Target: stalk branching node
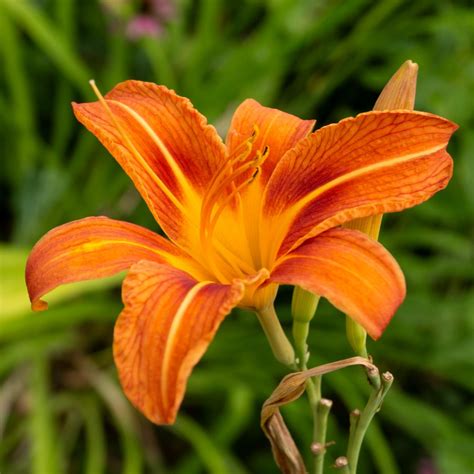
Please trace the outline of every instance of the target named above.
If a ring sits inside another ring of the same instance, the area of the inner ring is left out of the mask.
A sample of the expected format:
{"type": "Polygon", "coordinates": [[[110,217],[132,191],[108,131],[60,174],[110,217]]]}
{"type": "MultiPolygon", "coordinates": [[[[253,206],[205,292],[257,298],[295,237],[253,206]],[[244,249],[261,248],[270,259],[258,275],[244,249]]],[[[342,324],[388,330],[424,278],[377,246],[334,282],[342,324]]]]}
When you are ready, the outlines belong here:
{"type": "Polygon", "coordinates": [[[334,466],[337,469],[341,469],[344,473],[344,468],[348,467],[349,464],[348,461],[347,457],[343,456],[339,456],[335,461],[334,466]]]}

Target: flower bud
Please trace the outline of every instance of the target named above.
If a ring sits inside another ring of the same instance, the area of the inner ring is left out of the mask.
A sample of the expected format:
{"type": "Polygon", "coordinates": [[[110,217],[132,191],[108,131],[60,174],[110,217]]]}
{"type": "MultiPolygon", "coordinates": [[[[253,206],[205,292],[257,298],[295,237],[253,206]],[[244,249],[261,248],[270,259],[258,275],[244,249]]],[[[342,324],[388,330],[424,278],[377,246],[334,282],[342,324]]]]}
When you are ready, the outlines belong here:
{"type": "Polygon", "coordinates": [[[295,286],[293,293],[291,313],[293,318],[293,338],[295,342],[296,351],[301,363],[305,365],[307,357],[307,346],[306,342],[309,331],[309,324],[315,314],[319,301],[320,297],[298,286],[295,286]]]}
{"type": "Polygon", "coordinates": [[[399,110],[397,109],[413,110],[415,101],[418,65],[408,59],[397,71],[391,78],[383,89],[376,102],[373,110],[399,110]]]}
{"type": "Polygon", "coordinates": [[[364,328],[356,322],[350,317],[346,316],[346,336],[349,343],[354,351],[356,355],[367,358],[368,356],[366,346],[366,340],[367,334],[364,328]]]}
{"type": "Polygon", "coordinates": [[[305,323],[310,322],[314,315],[316,311],[320,297],[298,286],[296,286],[293,293],[291,310],[293,319],[299,322],[305,323]]]}

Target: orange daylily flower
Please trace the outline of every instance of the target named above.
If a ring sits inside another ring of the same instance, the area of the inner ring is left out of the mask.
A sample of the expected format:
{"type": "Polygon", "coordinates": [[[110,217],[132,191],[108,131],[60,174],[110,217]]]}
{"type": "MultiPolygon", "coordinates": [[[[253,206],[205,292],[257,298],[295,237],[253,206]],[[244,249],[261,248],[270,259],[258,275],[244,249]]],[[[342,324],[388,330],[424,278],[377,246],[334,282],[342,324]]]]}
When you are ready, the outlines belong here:
{"type": "Polygon", "coordinates": [[[404,277],[392,256],[378,243],[359,232],[339,227],[342,223],[365,216],[402,210],[422,202],[447,185],[452,173],[452,161],[445,148],[456,126],[447,120],[427,113],[402,111],[365,113],[311,133],[315,122],[262,106],[253,100],[245,100],[234,114],[225,145],[189,101],[163,86],[128,80],[94,103],[72,104],[77,118],[96,135],[130,177],[169,240],[139,226],[103,217],[88,217],[50,230],[34,247],[27,263],[26,278],[33,309],[42,310],[48,306],[40,298],[62,283],[102,277],[129,269],[122,288],[124,307],[114,329],[114,357],[124,391],[133,404],[155,423],[172,423],[183,398],[187,379],[225,317],[235,305],[261,312],[272,305],[279,284],[298,285],[330,300],[341,311],[352,316],[374,339],[379,337],[405,295],[404,277]]]}

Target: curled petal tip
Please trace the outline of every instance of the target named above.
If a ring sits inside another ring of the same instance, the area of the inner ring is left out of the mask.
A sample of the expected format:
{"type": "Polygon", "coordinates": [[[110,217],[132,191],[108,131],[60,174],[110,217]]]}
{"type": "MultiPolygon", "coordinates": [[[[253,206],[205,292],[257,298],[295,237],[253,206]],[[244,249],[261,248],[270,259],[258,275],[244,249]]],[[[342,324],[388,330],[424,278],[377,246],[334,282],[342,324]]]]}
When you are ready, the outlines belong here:
{"type": "Polygon", "coordinates": [[[246,278],[238,278],[233,280],[233,284],[243,284],[245,288],[245,286],[249,286],[264,282],[266,280],[270,277],[270,272],[269,270],[265,268],[261,268],[256,274],[249,276],[246,278]]]}
{"type": "Polygon", "coordinates": [[[40,312],[44,311],[48,309],[48,303],[40,299],[38,299],[32,301],[31,306],[32,311],[39,312],[40,312]]]}
{"type": "Polygon", "coordinates": [[[49,306],[41,298],[57,287],[63,284],[108,277],[127,269],[140,260],[148,260],[162,263],[169,262],[176,264],[180,259],[181,252],[172,244],[160,236],[142,227],[104,217],[89,217],[65,224],[50,231],[38,241],[29,255],[25,272],[25,280],[33,311],[44,311],[49,306]]]}

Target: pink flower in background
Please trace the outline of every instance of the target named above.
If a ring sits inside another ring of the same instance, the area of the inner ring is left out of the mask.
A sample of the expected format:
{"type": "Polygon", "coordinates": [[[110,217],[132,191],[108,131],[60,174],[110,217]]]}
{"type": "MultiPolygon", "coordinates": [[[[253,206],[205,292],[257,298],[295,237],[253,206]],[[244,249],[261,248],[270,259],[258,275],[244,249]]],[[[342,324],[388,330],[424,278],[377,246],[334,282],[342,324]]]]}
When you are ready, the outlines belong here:
{"type": "Polygon", "coordinates": [[[154,38],[159,38],[164,32],[166,23],[173,18],[176,12],[175,6],[172,0],[143,0],[139,2],[133,3],[129,0],[101,0],[106,12],[114,24],[119,23],[119,28],[125,31],[126,36],[130,39],[135,41],[145,37],[154,38]]]}
{"type": "Polygon", "coordinates": [[[127,25],[126,30],[127,37],[133,40],[137,40],[143,37],[152,37],[156,38],[160,36],[163,32],[163,28],[161,22],[153,16],[149,15],[136,15],[133,19],[129,21],[127,25]]]}

